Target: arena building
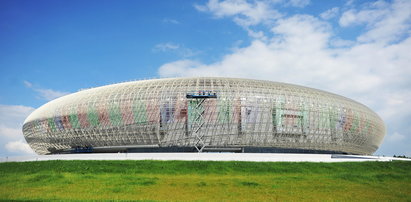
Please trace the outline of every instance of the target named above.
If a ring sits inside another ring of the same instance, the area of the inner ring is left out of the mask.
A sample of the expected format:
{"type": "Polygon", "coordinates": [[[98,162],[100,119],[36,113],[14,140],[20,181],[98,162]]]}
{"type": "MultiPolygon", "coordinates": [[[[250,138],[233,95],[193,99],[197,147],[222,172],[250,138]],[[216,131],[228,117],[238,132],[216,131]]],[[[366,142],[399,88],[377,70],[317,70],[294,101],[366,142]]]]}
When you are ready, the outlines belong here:
{"type": "Polygon", "coordinates": [[[55,99],[37,109],[26,118],[23,127],[23,133],[28,143],[37,154],[73,153],[82,152],[243,152],[320,153],[343,154],[372,154],[377,150],[385,134],[385,126],[380,117],[366,106],[345,97],[315,89],[290,84],[267,81],[245,79],[201,77],[203,78],[168,78],[128,82],[87,89],[55,99]]]}

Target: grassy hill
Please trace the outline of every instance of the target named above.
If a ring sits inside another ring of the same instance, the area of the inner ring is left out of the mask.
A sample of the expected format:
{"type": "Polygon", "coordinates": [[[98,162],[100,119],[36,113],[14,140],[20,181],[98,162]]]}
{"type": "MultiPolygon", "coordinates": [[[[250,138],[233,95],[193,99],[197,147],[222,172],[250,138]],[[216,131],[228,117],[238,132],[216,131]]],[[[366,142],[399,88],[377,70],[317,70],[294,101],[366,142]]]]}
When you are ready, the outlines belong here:
{"type": "Polygon", "coordinates": [[[347,201],[411,201],[411,162],[396,161],[392,162],[316,163],[270,162],[227,162],[193,161],[45,161],[41,162],[16,162],[0,163],[0,200],[40,200],[93,200],[97,201],[106,200],[179,201],[276,201],[293,201],[297,200],[316,201],[328,201],[332,200],[347,201]]]}

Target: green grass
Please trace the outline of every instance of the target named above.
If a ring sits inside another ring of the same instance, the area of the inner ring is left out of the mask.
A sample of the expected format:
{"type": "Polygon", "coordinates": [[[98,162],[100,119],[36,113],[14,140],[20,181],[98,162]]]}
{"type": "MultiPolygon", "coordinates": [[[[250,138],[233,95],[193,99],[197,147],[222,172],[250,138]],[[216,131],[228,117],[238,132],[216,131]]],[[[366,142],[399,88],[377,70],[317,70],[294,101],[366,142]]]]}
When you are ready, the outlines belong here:
{"type": "Polygon", "coordinates": [[[71,200],[89,200],[93,201],[110,200],[172,201],[280,201],[384,201],[411,201],[411,162],[396,161],[392,162],[317,163],[263,162],[217,162],[195,161],[45,161],[41,162],[16,162],[0,163],[0,200],[8,201],[12,200],[33,201],[56,200],[60,201],[71,200]]]}

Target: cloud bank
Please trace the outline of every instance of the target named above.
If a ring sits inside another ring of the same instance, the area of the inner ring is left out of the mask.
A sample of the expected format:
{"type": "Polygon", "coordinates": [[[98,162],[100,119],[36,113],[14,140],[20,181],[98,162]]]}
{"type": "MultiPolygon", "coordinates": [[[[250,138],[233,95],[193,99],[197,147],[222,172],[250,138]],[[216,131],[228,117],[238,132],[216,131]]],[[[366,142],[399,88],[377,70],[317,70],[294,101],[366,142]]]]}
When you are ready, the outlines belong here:
{"type": "Polygon", "coordinates": [[[40,99],[47,100],[45,101],[50,101],[63,96],[69,94],[69,92],[56,91],[56,90],[40,88],[34,87],[33,84],[27,81],[23,81],[23,82],[26,87],[31,89],[38,93],[40,99]]]}
{"type": "Polygon", "coordinates": [[[22,126],[23,122],[28,115],[34,110],[34,108],[25,106],[17,105],[0,105],[0,153],[4,155],[5,154],[9,155],[34,154],[34,153],[26,142],[23,136],[22,130],[22,126]]]}

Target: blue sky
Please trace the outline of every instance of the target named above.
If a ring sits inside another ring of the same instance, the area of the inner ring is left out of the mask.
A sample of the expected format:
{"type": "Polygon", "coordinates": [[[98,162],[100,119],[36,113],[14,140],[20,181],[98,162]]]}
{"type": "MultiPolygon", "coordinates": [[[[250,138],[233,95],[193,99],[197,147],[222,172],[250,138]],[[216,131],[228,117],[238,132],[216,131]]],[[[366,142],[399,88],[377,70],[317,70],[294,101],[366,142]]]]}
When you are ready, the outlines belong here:
{"type": "Polygon", "coordinates": [[[191,76],[223,76],[260,79],[292,83],[312,87],[343,95],[365,104],[379,114],[387,124],[387,135],[382,146],[376,153],[382,155],[411,155],[411,27],[411,0],[375,1],[256,0],[164,1],[116,1],[42,0],[34,1],[2,0],[0,4],[0,99],[0,156],[27,155],[31,152],[21,133],[21,125],[27,115],[36,108],[55,98],[82,89],[120,82],[147,78],[191,76]]]}

